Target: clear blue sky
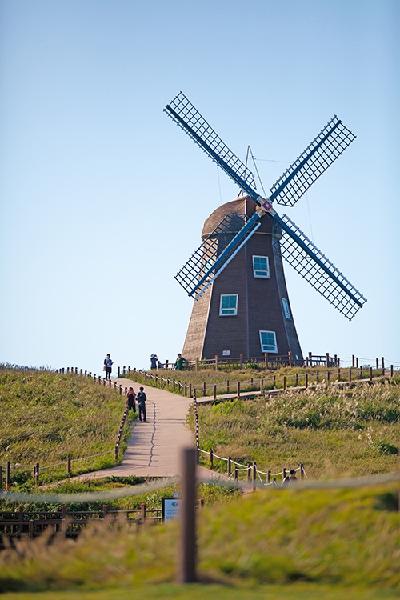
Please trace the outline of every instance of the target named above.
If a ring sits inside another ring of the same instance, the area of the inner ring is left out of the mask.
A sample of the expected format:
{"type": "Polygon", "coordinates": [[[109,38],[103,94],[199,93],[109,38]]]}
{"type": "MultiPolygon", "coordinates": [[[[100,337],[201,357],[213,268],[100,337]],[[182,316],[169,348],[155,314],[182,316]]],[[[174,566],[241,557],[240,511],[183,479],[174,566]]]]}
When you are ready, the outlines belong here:
{"type": "Polygon", "coordinates": [[[288,266],[286,272],[292,307],[303,351],[365,357],[385,356],[389,362],[400,363],[399,322],[399,142],[400,138],[399,31],[400,4],[397,0],[309,1],[236,1],[170,2],[1,0],[0,5],[0,143],[1,261],[0,360],[23,364],[60,366],[73,365],[99,372],[104,354],[110,351],[116,363],[146,367],[151,351],[171,360],[182,347],[192,303],[172,277],[199,242],[202,222],[217,205],[234,198],[238,190],[162,112],[163,106],[182,88],[237,155],[244,157],[249,142],[256,156],[278,162],[259,162],[264,184],[269,187],[335,112],[359,137],[293,209],[278,208],[290,216],[369,300],[350,324],[288,266]]]}

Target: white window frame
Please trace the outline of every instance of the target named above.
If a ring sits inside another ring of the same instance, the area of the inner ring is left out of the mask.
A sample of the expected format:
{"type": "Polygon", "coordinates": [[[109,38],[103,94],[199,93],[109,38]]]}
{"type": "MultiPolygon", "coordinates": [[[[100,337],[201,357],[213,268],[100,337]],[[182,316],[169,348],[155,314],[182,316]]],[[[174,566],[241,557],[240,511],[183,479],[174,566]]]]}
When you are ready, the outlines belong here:
{"type": "Polygon", "coordinates": [[[286,319],[289,320],[291,319],[291,313],[289,303],[287,299],[288,298],[283,298],[281,299],[283,312],[286,319]]]}
{"type": "Polygon", "coordinates": [[[221,294],[220,297],[219,316],[223,317],[236,316],[237,316],[238,312],[238,294],[221,294]],[[222,306],[223,298],[226,297],[232,297],[233,295],[236,299],[236,303],[235,308],[223,308],[222,306]],[[233,311],[231,312],[222,312],[224,311],[233,311]]]}
{"type": "Polygon", "coordinates": [[[253,272],[254,278],[259,278],[266,279],[270,278],[270,272],[269,257],[264,255],[253,255],[252,260],[253,268],[253,272]],[[255,259],[258,259],[256,258],[261,258],[266,260],[266,268],[265,270],[255,269],[255,259]]]}
{"type": "Polygon", "coordinates": [[[276,337],[276,333],[274,331],[266,330],[259,330],[259,336],[260,340],[261,350],[264,353],[273,353],[277,354],[278,353],[278,349],[276,337]],[[268,349],[263,345],[262,334],[264,334],[265,333],[272,334],[274,339],[274,347],[272,350],[271,347],[270,345],[268,349]]]}

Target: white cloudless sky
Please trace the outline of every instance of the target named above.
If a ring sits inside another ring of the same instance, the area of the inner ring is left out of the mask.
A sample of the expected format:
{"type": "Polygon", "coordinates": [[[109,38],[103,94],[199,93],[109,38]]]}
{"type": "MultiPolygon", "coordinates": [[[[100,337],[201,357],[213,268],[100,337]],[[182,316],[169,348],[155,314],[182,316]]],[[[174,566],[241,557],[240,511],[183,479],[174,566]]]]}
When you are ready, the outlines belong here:
{"type": "Polygon", "coordinates": [[[248,144],[253,148],[265,186],[270,187],[335,112],[358,135],[357,139],[293,208],[277,208],[291,217],[369,300],[350,324],[288,266],[285,270],[293,312],[303,352],[335,353],[347,360],[353,353],[364,359],[386,356],[387,362],[400,363],[399,322],[399,110],[400,102],[398,33],[400,5],[396,0],[311,1],[231,0],[192,2],[78,0],[60,1],[1,0],[0,5],[0,335],[0,360],[19,364],[61,366],[72,365],[99,372],[105,352],[110,352],[116,363],[140,367],[147,366],[150,353],[173,360],[182,347],[192,303],[172,277],[199,243],[202,223],[218,204],[235,198],[238,189],[162,112],[163,106],[182,88],[236,154],[243,158],[248,144]]]}

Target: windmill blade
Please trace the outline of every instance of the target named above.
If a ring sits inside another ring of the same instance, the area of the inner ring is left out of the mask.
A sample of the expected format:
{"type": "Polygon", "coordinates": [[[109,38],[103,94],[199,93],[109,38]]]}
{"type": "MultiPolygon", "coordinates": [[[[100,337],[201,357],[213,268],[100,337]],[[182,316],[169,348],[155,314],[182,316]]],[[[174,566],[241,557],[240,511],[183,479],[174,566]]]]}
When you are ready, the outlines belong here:
{"type": "Polygon", "coordinates": [[[342,122],[335,114],[318,135],[295,161],[272,186],[270,200],[272,201],[276,200],[278,204],[286,206],[293,206],[307,190],[322,174],[342,153],[356,137],[342,122]]]}
{"type": "Polygon", "coordinates": [[[362,295],[333,264],[294,223],[285,214],[281,217],[274,215],[275,219],[283,229],[280,244],[282,256],[292,267],[338,310],[347,318],[351,320],[366,301],[362,295]]]}
{"type": "Polygon", "coordinates": [[[228,220],[232,215],[226,215],[216,228],[202,243],[176,275],[175,278],[178,282],[185,290],[189,296],[193,297],[197,300],[201,297],[209,286],[226,267],[237,254],[242,247],[250,238],[261,225],[259,213],[255,212],[246,223],[242,220],[244,224],[237,232],[233,231],[227,231],[228,220]],[[225,239],[233,236],[230,242],[225,239]]]}
{"type": "Polygon", "coordinates": [[[189,100],[183,92],[179,92],[171,102],[165,106],[164,112],[182,128],[204,152],[224,170],[239,186],[243,190],[256,200],[259,195],[255,190],[256,186],[253,174],[246,166],[226,145],[219,136],[189,100]]]}

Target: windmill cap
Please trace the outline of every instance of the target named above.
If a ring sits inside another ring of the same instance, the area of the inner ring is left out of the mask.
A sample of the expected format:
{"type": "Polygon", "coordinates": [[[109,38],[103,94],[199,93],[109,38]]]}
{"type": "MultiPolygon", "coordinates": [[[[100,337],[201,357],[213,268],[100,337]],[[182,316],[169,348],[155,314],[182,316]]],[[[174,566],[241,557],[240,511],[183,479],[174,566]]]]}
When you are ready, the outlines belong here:
{"type": "Polygon", "coordinates": [[[245,213],[249,216],[253,214],[257,204],[248,196],[243,196],[220,206],[209,215],[203,226],[202,233],[202,237],[205,237],[211,234],[226,215],[231,214],[244,215],[245,213]]]}

